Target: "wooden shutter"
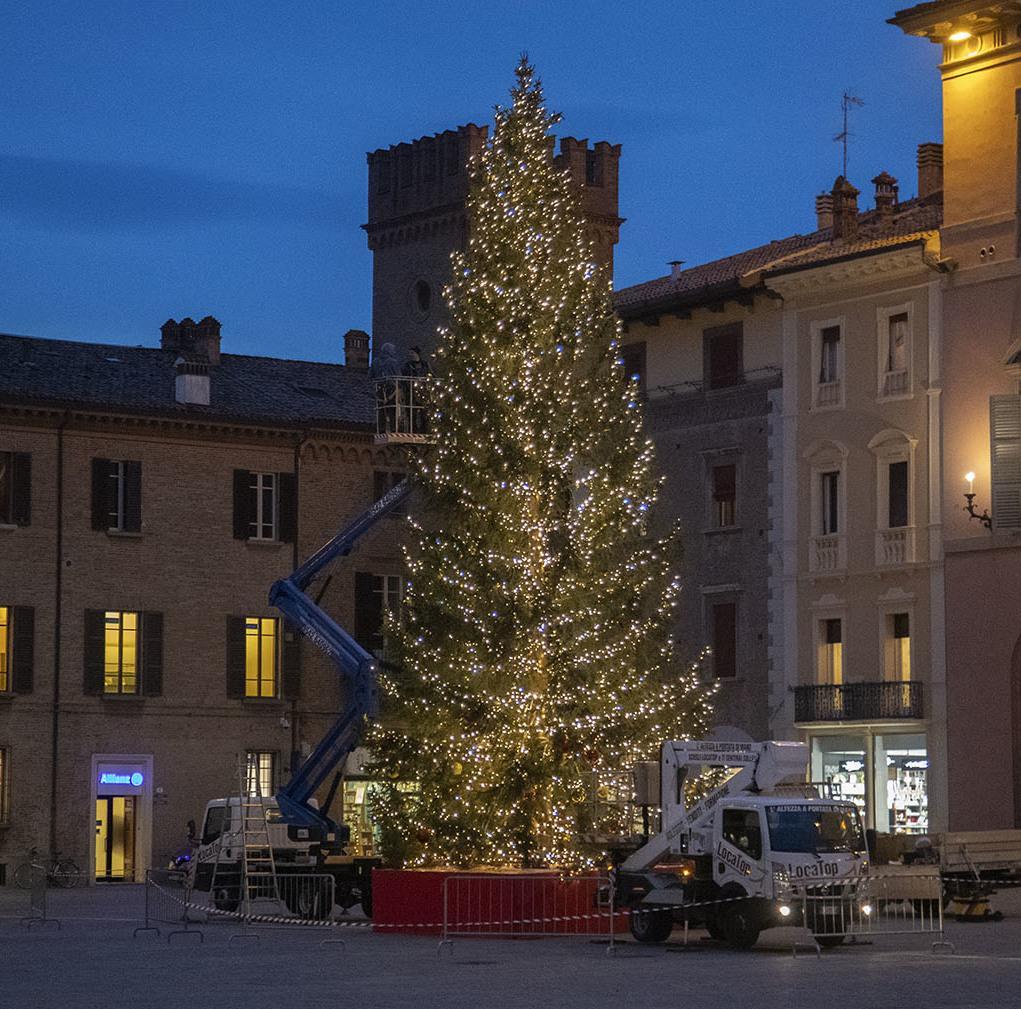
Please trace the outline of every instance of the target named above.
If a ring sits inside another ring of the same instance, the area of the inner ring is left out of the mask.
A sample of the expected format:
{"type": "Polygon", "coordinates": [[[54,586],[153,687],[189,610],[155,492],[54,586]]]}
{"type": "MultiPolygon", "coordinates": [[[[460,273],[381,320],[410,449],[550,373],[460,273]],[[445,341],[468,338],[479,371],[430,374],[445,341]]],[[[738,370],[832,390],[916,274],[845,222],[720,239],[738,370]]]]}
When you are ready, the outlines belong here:
{"type": "Polygon", "coordinates": [[[992,395],[990,399],[990,419],[992,496],[992,517],[996,528],[1021,528],[1021,395],[992,395]]]}
{"type": "Polygon", "coordinates": [[[14,524],[21,526],[29,526],[31,519],[31,454],[14,452],[12,456],[12,480],[11,484],[12,492],[12,520],[14,524]]]}
{"type": "Polygon", "coordinates": [[[103,458],[93,458],[92,463],[92,528],[96,530],[106,530],[110,528],[110,521],[113,508],[112,496],[113,492],[113,482],[110,478],[111,461],[103,458]]]}
{"type": "Polygon", "coordinates": [[[283,632],[281,651],[282,674],[281,683],[281,692],[283,697],[287,699],[299,699],[301,691],[301,635],[297,628],[289,622],[281,621],[283,632]]]}
{"type": "Polygon", "coordinates": [[[11,688],[15,693],[27,694],[32,692],[34,683],[34,609],[30,607],[16,607],[11,607],[11,630],[12,634],[11,651],[11,688]]]}
{"type": "Polygon", "coordinates": [[[141,487],[142,465],[140,461],[124,461],[124,531],[135,532],[141,532],[141,487]]]}
{"type": "Polygon", "coordinates": [[[146,612],[141,615],[142,636],[141,641],[141,693],[146,696],[161,696],[163,691],[163,614],[159,612],[146,612]]]}
{"type": "Polygon", "coordinates": [[[104,691],[105,616],[105,610],[84,610],[84,634],[83,643],[84,677],[83,689],[86,695],[102,695],[104,691]]]}
{"type": "Polygon", "coordinates": [[[367,651],[374,652],[382,649],[382,595],[374,591],[375,576],[367,572],[355,572],[355,638],[367,651]]]}
{"type": "Polygon", "coordinates": [[[252,493],[250,488],[251,480],[251,472],[244,470],[234,470],[233,487],[233,535],[235,539],[247,540],[250,536],[250,527],[252,519],[252,493]]]}
{"type": "Polygon", "coordinates": [[[282,542],[291,543],[295,541],[297,526],[297,493],[295,475],[291,473],[281,473],[276,476],[279,496],[278,507],[278,539],[282,542]]]}
{"type": "Polygon", "coordinates": [[[245,626],[246,622],[245,617],[230,616],[226,617],[226,693],[229,698],[243,698],[245,694],[245,659],[246,651],[245,626]]]}
{"type": "Polygon", "coordinates": [[[713,625],[713,646],[714,670],[716,678],[731,678],[736,676],[736,602],[714,604],[712,611],[713,625]]]}

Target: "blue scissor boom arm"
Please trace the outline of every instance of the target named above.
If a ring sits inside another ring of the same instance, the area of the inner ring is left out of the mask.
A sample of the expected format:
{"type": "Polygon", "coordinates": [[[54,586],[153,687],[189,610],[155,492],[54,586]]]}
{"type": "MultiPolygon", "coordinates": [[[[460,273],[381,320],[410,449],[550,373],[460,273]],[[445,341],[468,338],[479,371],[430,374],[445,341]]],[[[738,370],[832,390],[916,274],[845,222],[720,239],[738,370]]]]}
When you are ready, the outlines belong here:
{"type": "Polygon", "coordinates": [[[383,517],[401,504],[411,493],[410,482],[405,479],[310,557],[289,577],[276,582],[270,590],[269,601],[292,624],[331,658],[344,682],[344,706],[338,718],[312,753],[293,773],[289,782],[280,789],[276,796],[281,813],[288,823],[321,828],[326,836],[339,834],[340,829],[336,822],[310,804],[310,799],[334,770],[356,746],[366,717],[375,717],[377,708],[375,659],[305,593],[308,586],[335,558],[349,554],[360,537],[383,517]]]}

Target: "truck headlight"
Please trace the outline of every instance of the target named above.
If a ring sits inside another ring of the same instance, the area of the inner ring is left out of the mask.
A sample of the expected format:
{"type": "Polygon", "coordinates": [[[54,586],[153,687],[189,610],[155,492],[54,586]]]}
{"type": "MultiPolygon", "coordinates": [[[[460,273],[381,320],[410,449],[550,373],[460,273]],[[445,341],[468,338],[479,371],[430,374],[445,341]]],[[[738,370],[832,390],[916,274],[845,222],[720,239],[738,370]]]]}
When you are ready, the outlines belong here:
{"type": "Polygon", "coordinates": [[[778,912],[782,918],[786,918],[790,916],[792,912],[791,907],[787,904],[780,904],[778,907],[778,912]]]}
{"type": "Polygon", "coordinates": [[[873,909],[871,904],[865,903],[861,907],[862,914],[866,916],[871,916],[873,909]]]}

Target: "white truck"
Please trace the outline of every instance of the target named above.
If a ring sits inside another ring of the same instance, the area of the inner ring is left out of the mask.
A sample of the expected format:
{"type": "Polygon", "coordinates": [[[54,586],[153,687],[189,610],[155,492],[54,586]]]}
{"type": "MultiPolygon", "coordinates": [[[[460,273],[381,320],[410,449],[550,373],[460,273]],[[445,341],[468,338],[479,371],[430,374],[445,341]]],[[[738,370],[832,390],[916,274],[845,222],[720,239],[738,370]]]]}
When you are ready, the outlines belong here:
{"type": "MultiPolygon", "coordinates": [[[[331,910],[329,897],[332,890],[333,902],[344,909],[360,904],[365,915],[371,917],[371,871],[382,863],[378,858],[353,856],[323,843],[322,831],[315,827],[285,822],[275,799],[263,799],[267,837],[271,846],[280,897],[292,913],[300,917],[314,919],[328,917],[331,910]],[[332,889],[322,885],[325,876],[333,877],[332,889]]],[[[197,848],[190,863],[190,885],[200,892],[210,892],[213,906],[222,911],[234,911],[240,906],[242,895],[242,847],[246,837],[241,825],[242,802],[259,802],[235,797],[211,799],[206,806],[197,848]]]]}
{"type": "Polygon", "coordinates": [[[852,803],[820,798],[806,783],[807,747],[797,742],[731,742],[706,740],[663,742],[659,764],[640,765],[647,795],[638,794],[638,802],[661,807],[660,830],[620,862],[616,878],[618,904],[631,908],[631,933],[641,942],[665,942],[677,920],[706,928],[712,936],[740,949],[753,946],[762,930],[773,926],[802,925],[818,935],[820,945],[837,945],[844,937],[834,934],[830,921],[849,921],[844,904],[859,900],[859,883],[869,864],[859,813],[852,803]],[[697,773],[711,771],[717,782],[689,807],[687,794],[697,773]],[[798,889],[827,899],[800,903],[792,899],[798,889]],[[819,921],[802,921],[800,907],[809,907],[819,921]]]}

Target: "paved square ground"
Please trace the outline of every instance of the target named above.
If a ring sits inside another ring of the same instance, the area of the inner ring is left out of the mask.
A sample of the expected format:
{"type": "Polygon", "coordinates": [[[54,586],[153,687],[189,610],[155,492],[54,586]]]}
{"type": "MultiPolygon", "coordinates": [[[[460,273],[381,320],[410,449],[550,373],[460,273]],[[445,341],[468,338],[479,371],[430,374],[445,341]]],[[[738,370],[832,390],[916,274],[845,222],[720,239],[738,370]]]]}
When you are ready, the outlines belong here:
{"type": "Polygon", "coordinates": [[[347,945],[320,945],[324,931],[290,927],[260,931],[258,939],[229,940],[239,929],[232,923],[198,926],[205,938],[131,936],[140,921],[143,893],[139,885],[49,892],[49,911],[63,926],[23,928],[18,919],[27,909],[27,893],[0,888],[0,1009],[264,1009],[311,1005],[349,1009],[456,1009],[460,1007],[600,1009],[606,1007],[729,1009],[893,1009],[917,1006],[926,1009],[1021,1006],[1021,893],[1006,893],[997,902],[1007,915],[1003,922],[965,925],[949,922],[946,933],[957,949],[955,955],[932,955],[923,938],[886,937],[871,945],[825,951],[820,959],[806,952],[791,956],[791,930],[766,932],[755,950],[739,954],[698,940],[683,948],[679,929],[668,947],[622,943],[614,956],[586,937],[518,940],[459,939],[440,956],[435,937],[383,936],[364,929],[329,930],[329,938],[341,933],[347,945]]]}

